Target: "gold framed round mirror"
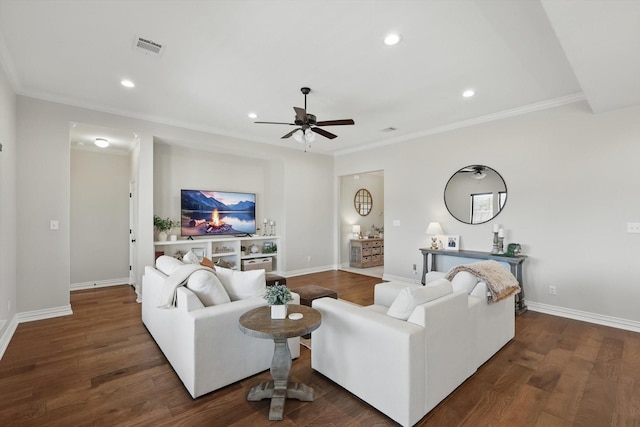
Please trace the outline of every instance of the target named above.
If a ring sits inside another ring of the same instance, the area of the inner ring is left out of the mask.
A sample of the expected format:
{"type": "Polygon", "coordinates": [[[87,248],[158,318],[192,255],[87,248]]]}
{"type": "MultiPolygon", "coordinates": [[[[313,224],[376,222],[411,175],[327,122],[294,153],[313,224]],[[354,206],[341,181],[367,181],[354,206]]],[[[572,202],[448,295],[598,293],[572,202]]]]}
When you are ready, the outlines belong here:
{"type": "Polygon", "coordinates": [[[371,193],[367,190],[363,188],[358,190],[355,195],[354,200],[354,206],[357,213],[362,216],[367,216],[371,212],[372,206],[372,198],[371,193]]]}

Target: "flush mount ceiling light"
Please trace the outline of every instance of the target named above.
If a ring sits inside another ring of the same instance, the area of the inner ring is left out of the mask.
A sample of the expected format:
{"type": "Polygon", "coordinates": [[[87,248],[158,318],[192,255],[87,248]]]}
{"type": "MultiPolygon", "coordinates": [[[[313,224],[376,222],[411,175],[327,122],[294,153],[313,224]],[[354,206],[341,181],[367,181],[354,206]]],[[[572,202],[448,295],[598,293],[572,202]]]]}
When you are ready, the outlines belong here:
{"type": "Polygon", "coordinates": [[[122,81],[121,79],[121,85],[128,88],[134,88],[135,86],[135,85],[132,81],[127,79],[123,79],[122,81]]]}
{"type": "Polygon", "coordinates": [[[466,89],[462,94],[463,97],[468,98],[473,97],[475,95],[475,91],[472,89],[466,89]]]}
{"type": "Polygon", "coordinates": [[[96,138],[95,141],[95,145],[101,148],[105,148],[109,146],[109,142],[106,139],[102,138],[96,138]]]}
{"type": "Polygon", "coordinates": [[[251,111],[248,115],[248,117],[252,119],[255,119],[259,116],[256,113],[252,112],[251,111]]]}
{"type": "Polygon", "coordinates": [[[398,44],[400,42],[401,38],[398,34],[392,33],[391,33],[386,36],[385,37],[384,42],[385,44],[390,46],[398,44]]]}

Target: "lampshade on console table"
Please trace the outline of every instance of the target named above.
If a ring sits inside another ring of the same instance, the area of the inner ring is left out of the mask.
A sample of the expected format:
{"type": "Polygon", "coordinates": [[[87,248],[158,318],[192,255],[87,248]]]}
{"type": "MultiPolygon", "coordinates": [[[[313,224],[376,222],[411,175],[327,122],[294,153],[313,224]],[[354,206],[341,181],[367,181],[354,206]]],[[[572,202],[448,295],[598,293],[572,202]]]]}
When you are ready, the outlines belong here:
{"type": "Polygon", "coordinates": [[[447,256],[471,259],[488,260],[492,260],[509,264],[511,273],[515,276],[521,289],[519,293],[515,295],[515,314],[519,315],[527,311],[527,307],[525,303],[525,295],[523,279],[523,264],[527,257],[522,255],[512,256],[499,255],[488,252],[462,250],[458,251],[450,251],[436,250],[428,248],[420,248],[423,255],[422,285],[425,285],[425,274],[430,271],[437,271],[437,265],[436,258],[439,256],[447,256]],[[431,263],[427,262],[431,254],[431,263]]]}

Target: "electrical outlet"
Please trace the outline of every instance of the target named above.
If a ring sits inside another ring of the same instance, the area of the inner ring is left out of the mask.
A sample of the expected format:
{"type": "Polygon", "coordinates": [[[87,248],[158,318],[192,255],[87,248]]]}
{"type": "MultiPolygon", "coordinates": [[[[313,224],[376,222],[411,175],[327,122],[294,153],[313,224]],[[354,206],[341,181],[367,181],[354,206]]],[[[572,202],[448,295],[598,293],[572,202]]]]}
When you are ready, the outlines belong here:
{"type": "Polygon", "coordinates": [[[627,223],[627,233],[640,233],[640,223],[634,223],[631,222],[627,223]]]}
{"type": "Polygon", "coordinates": [[[412,270],[415,271],[417,270],[417,265],[415,264],[412,265],[412,270]]]}
{"type": "Polygon", "coordinates": [[[552,295],[556,295],[557,293],[557,291],[555,286],[549,286],[549,294],[552,295]]]}

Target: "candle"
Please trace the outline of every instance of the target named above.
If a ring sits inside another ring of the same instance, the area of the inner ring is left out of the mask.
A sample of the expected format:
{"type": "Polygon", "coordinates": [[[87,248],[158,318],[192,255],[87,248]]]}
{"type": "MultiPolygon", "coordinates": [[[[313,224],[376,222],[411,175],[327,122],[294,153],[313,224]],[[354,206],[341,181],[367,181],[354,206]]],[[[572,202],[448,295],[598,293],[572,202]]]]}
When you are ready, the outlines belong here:
{"type": "Polygon", "coordinates": [[[504,229],[500,228],[498,231],[498,236],[500,237],[504,237],[504,229]]]}
{"type": "Polygon", "coordinates": [[[493,232],[495,233],[499,231],[499,224],[494,224],[493,228],[493,232]]]}
{"type": "Polygon", "coordinates": [[[264,224],[266,225],[268,221],[269,220],[265,218],[263,221],[264,224]]]}
{"type": "Polygon", "coordinates": [[[275,221],[273,220],[271,220],[270,223],[271,226],[274,226],[275,225],[275,221]]]}

